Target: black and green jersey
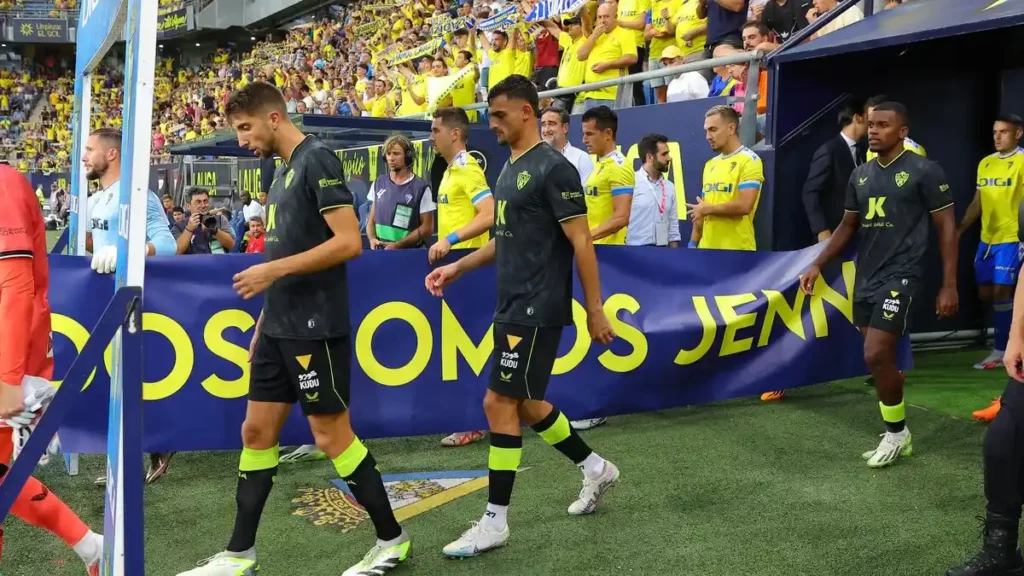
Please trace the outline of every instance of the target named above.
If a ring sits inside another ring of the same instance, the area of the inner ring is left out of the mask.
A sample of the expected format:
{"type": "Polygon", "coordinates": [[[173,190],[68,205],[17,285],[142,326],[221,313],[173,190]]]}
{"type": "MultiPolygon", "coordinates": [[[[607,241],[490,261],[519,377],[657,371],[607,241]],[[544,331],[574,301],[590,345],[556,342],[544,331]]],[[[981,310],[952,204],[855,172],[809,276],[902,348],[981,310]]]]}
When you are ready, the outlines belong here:
{"type": "Polygon", "coordinates": [[[953,201],[944,173],[938,164],[921,156],[904,151],[888,165],[882,165],[877,158],[856,168],[850,178],[845,204],[846,211],[858,212],[860,226],[854,299],[859,300],[871,299],[883,291],[896,291],[914,296],[919,285],[923,271],[923,261],[929,242],[930,213],[953,207],[953,201]]]}
{"type": "MultiPolygon", "coordinates": [[[[321,214],[336,209],[353,209],[353,198],[345,184],[340,160],[324,143],[314,136],[307,136],[293,151],[289,163],[281,165],[276,171],[268,196],[266,219],[265,255],[269,261],[287,257],[312,249],[334,236],[321,214]]],[[[272,284],[265,293],[263,333],[273,337],[295,339],[322,339],[346,336],[350,332],[346,267],[343,263],[313,274],[282,278],[272,284]]]]}
{"type": "Polygon", "coordinates": [[[541,327],[563,326],[572,323],[572,266],[574,251],[561,226],[562,221],[586,215],[587,211],[583,189],[578,172],[564,156],[543,141],[505,165],[494,188],[494,197],[496,202],[494,235],[496,244],[497,304],[494,321],[541,327]]]}

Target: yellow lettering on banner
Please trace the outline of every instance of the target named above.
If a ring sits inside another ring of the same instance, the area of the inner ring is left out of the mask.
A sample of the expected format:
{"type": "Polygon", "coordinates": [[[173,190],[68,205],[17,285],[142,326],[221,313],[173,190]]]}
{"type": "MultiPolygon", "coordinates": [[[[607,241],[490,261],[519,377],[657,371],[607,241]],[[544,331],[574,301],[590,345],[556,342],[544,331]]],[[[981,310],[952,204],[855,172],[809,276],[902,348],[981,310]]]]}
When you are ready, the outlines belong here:
{"type": "Polygon", "coordinates": [[[814,293],[811,297],[810,302],[811,315],[816,337],[820,338],[829,336],[829,329],[826,314],[824,310],[823,301],[827,302],[846,317],[849,322],[853,324],[852,311],[853,293],[855,274],[855,264],[851,260],[842,263],[842,274],[847,296],[843,296],[826,283],[823,277],[819,276],[815,284],[814,293]]]}
{"type": "Polygon", "coordinates": [[[569,372],[574,369],[581,363],[588,353],[591,340],[587,326],[587,315],[584,307],[573,298],[572,305],[573,322],[576,332],[576,338],[569,352],[555,360],[552,371],[552,375],[559,375],[569,372]]]}
{"type": "Polygon", "coordinates": [[[736,313],[735,308],[757,301],[756,295],[750,293],[733,295],[715,296],[715,302],[725,323],[725,331],[719,354],[722,357],[750,350],[753,342],[753,337],[736,340],[737,332],[742,329],[751,327],[755,324],[757,317],[756,312],[741,314],[736,313]]]}
{"type": "Polygon", "coordinates": [[[792,308],[788,303],[783,294],[775,290],[762,290],[763,294],[767,297],[768,303],[764,321],[757,346],[762,347],[767,345],[771,334],[775,317],[779,317],[790,331],[805,341],[806,337],[802,322],[801,313],[805,297],[801,289],[796,290],[796,295],[792,308]]]}
{"type": "MultiPolygon", "coordinates": [[[[51,313],[51,331],[55,334],[62,334],[70,340],[79,354],[82,351],[89,337],[89,331],[76,321],[68,316],[56,313],[51,313]]],[[[91,383],[96,373],[95,369],[93,369],[82,388],[83,392],[91,383]]],[[[59,388],[63,380],[55,380],[51,382],[55,387],[59,388]]]]}
{"type": "Polygon", "coordinates": [[[432,354],[433,343],[431,327],[425,315],[417,308],[406,302],[392,301],[380,305],[368,314],[357,330],[355,348],[357,360],[368,376],[377,383],[389,386],[399,386],[409,383],[420,375],[426,367],[432,354]],[[416,349],[410,361],[398,368],[389,368],[379,363],[373,354],[372,345],[373,335],[380,326],[390,320],[403,320],[413,328],[416,336],[416,349]]]}
{"type": "Polygon", "coordinates": [[[249,387],[250,365],[247,349],[226,340],[222,333],[229,328],[238,328],[243,333],[248,331],[256,324],[251,315],[241,310],[232,309],[219,312],[211,317],[204,329],[204,343],[213,355],[235,364],[241,371],[241,375],[236,380],[225,380],[214,373],[202,381],[202,387],[213,396],[226,399],[239,398],[246,395],[249,387]]]}
{"type": "Polygon", "coordinates": [[[493,349],[493,323],[489,325],[488,329],[479,345],[475,344],[471,337],[467,334],[458,320],[446,302],[442,300],[441,323],[441,355],[442,381],[453,381],[458,379],[458,365],[457,356],[460,351],[475,375],[479,376],[491,356],[493,349]]]}
{"type": "Polygon", "coordinates": [[[702,326],[703,331],[701,339],[698,345],[692,350],[680,349],[673,361],[678,365],[689,365],[701,359],[710,349],[714,341],[717,330],[717,324],[715,319],[712,315],[705,296],[694,296],[693,301],[695,309],[702,326]]]}
{"type": "Polygon", "coordinates": [[[648,353],[648,342],[643,333],[635,327],[621,320],[617,316],[618,310],[625,310],[635,315],[640,309],[640,303],[633,297],[627,294],[614,294],[607,299],[604,304],[604,310],[616,335],[630,344],[634,350],[625,356],[620,356],[608,349],[598,356],[598,361],[607,369],[613,372],[625,373],[637,369],[645,360],[648,353]]]}
{"type": "MultiPolygon", "coordinates": [[[[148,401],[164,399],[178,392],[186,383],[192,372],[194,365],[194,352],[190,338],[182,326],[167,316],[146,311],[143,315],[143,330],[158,333],[165,337],[171,344],[173,351],[172,369],[168,375],[159,381],[151,383],[143,382],[143,399],[148,401]]],[[[111,374],[113,355],[113,339],[104,354],[104,364],[108,374],[111,374]]]]}

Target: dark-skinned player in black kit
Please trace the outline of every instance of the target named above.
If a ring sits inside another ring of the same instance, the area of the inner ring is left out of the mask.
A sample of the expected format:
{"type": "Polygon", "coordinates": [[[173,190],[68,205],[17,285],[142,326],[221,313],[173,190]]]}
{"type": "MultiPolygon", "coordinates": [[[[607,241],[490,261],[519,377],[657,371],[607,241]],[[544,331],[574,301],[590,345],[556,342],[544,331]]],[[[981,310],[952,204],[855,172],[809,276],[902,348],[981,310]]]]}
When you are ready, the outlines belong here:
{"type": "Polygon", "coordinates": [[[906,333],[910,309],[923,281],[924,259],[929,244],[929,219],[937,230],[943,273],[935,310],[939,318],[955,315],[958,306],[957,281],[958,238],[955,229],[952,197],[942,169],[938,164],[903,149],[909,128],[907,109],[898,102],[884,102],[873,108],[868,119],[869,148],[879,156],[853,170],[848,186],[843,219],[816,260],[801,278],[801,288],[808,295],[812,294],[819,279],[821,266],[842,253],[848,242],[858,233],[857,268],[853,299],[853,321],[864,337],[864,359],[873,377],[886,430],[878,447],[861,455],[871,468],[883,468],[912,453],[912,438],[906,425],[903,392],[904,379],[897,366],[897,351],[900,338],[906,333]]]}
{"type": "Polygon", "coordinates": [[[586,216],[584,193],[577,171],[562,154],[541,140],[538,123],[538,94],[532,82],[520,75],[511,75],[494,86],[488,96],[489,123],[499,142],[510,146],[511,154],[494,188],[495,208],[494,236],[487,245],[452,264],[435,269],[425,278],[426,289],[436,296],[442,296],[445,287],[466,272],[496,262],[497,274],[497,300],[493,332],[494,344],[490,380],[483,404],[490,430],[488,506],[482,519],[455,541],[444,547],[443,553],[450,557],[470,557],[505,544],[509,536],[506,514],[522,452],[521,424],[526,424],[583,470],[583,490],[567,510],[572,516],[593,513],[605,491],[617,481],[620,472],[615,465],[597,455],[572,428],[566,416],[544,399],[564,326],[572,323],[572,264],[574,256],[584,295],[588,329],[593,340],[609,345],[615,336],[603,308],[596,257],[586,216]]]}

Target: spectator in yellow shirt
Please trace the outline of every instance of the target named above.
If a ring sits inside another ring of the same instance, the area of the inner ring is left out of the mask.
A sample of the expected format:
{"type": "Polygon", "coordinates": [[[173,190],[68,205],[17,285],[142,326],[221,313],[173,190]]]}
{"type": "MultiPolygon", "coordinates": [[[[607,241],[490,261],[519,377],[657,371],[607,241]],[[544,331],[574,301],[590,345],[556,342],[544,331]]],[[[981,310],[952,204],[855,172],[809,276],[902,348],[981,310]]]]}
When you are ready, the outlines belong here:
{"type": "MultiPolygon", "coordinates": [[[[512,74],[515,66],[517,50],[509,46],[509,36],[505,31],[497,30],[492,33],[492,40],[488,40],[486,34],[479,35],[480,42],[490,61],[488,76],[488,91],[499,82],[512,74]]],[[[475,28],[470,37],[470,44],[475,43],[477,35],[475,28]]],[[[512,34],[517,34],[514,28],[512,34]]]]}
{"type": "MultiPolygon", "coordinates": [[[[557,39],[562,54],[558,69],[557,86],[563,88],[578,86],[582,84],[585,76],[586,63],[576,57],[579,48],[586,40],[589,35],[589,19],[585,22],[583,18],[584,9],[578,13],[563,19],[564,30],[558,27],[553,20],[546,20],[541,23],[549,33],[557,39]]],[[[578,100],[582,102],[580,94],[570,94],[563,96],[556,97],[556,101],[560,102],[559,106],[568,112],[572,111],[574,103],[578,100]]]]}
{"type": "MultiPolygon", "coordinates": [[[[651,12],[651,20],[645,25],[644,38],[650,42],[648,70],[657,70],[664,67],[661,60],[661,55],[666,47],[676,45],[674,32],[671,22],[682,0],[653,0],[651,12]]],[[[649,81],[655,92],[658,104],[666,102],[668,82],[672,79],[667,77],[661,78],[653,78],[649,81]]]]}
{"type": "MultiPolygon", "coordinates": [[[[637,61],[638,57],[636,43],[632,32],[617,25],[616,4],[604,3],[597,10],[597,24],[590,35],[577,51],[577,59],[586,63],[584,83],[588,83],[611,79],[625,74],[627,69],[637,61]]],[[[582,92],[583,102],[574,106],[574,113],[583,112],[601,106],[614,107],[618,93],[618,86],[614,86],[582,92]]]]}

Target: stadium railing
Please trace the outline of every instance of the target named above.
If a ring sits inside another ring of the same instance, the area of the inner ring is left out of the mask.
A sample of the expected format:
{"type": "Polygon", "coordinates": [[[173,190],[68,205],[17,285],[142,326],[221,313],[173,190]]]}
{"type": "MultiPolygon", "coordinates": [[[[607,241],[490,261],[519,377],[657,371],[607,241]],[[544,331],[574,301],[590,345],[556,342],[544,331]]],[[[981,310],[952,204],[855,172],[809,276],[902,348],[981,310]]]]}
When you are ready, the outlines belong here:
{"type": "MultiPolygon", "coordinates": [[[[756,142],[757,128],[757,118],[758,82],[761,62],[764,58],[763,51],[756,51],[715,58],[622,76],[612,79],[569,87],[540,91],[539,96],[543,98],[574,94],[585,91],[646,81],[647,80],[680,75],[687,72],[700,71],[727,65],[749,63],[748,77],[746,83],[747,89],[744,97],[731,97],[730,103],[744,101],[744,107],[740,124],[740,137],[744,145],[750,146],[756,142]]],[[[487,102],[478,102],[459,107],[469,110],[482,110],[487,108],[487,102]]],[[[400,119],[412,119],[423,118],[422,114],[396,117],[400,119]]]]}

